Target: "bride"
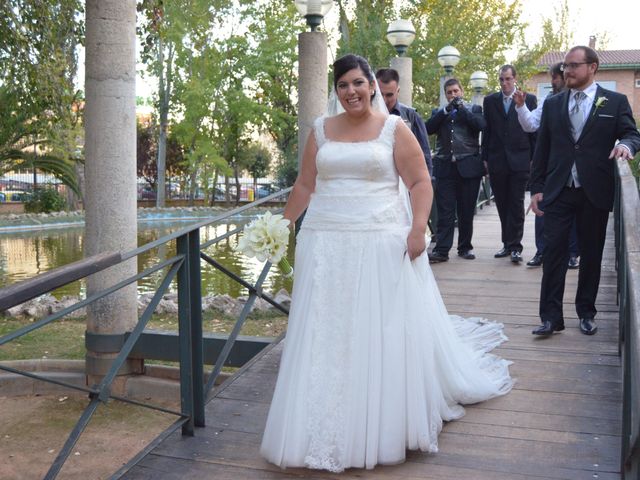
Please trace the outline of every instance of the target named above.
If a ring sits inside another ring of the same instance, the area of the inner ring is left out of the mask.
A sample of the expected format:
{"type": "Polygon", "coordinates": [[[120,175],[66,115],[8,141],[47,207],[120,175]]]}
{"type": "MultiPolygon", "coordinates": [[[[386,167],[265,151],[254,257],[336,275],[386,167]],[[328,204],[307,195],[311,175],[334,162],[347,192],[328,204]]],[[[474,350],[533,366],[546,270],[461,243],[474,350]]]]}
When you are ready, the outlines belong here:
{"type": "Polygon", "coordinates": [[[426,258],[425,232],[432,200],[431,182],[418,142],[398,116],[389,116],[366,59],[348,54],[334,62],[334,90],[328,114],[318,119],[305,147],[301,169],[283,215],[293,223],[308,207],[297,241],[294,285],[287,333],[276,386],[262,442],[261,455],[281,467],[305,467],[339,472],[349,467],[372,468],[377,464],[403,463],[407,449],[437,452],[437,438],[444,422],[464,416],[463,404],[476,403],[508,392],[512,386],[507,361],[487,353],[506,339],[500,324],[448,315],[426,258]]]}

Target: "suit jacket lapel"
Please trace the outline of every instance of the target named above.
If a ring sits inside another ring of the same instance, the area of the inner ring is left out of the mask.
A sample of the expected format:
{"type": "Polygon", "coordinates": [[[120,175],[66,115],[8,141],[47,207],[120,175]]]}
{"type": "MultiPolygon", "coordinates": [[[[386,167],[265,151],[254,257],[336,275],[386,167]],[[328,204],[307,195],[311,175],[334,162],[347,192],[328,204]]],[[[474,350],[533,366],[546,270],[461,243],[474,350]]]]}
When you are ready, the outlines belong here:
{"type": "Polygon", "coordinates": [[[501,116],[504,116],[504,108],[503,103],[501,97],[501,93],[499,92],[493,94],[494,104],[495,107],[498,112],[501,116]]]}
{"type": "Polygon", "coordinates": [[[581,140],[588,131],[593,125],[595,121],[596,117],[595,112],[595,103],[598,97],[601,96],[602,90],[598,84],[596,94],[591,106],[589,114],[582,129],[581,134],[579,140],[581,140]]]}

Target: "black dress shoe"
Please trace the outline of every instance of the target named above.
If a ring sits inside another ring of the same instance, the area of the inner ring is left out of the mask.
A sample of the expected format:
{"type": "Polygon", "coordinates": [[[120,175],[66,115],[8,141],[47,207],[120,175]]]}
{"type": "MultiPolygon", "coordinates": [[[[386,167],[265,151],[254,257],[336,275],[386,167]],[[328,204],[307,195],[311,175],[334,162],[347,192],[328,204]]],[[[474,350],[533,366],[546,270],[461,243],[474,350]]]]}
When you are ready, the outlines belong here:
{"type": "Polygon", "coordinates": [[[580,326],[580,330],[583,334],[588,335],[594,335],[597,331],[597,326],[595,322],[595,319],[591,318],[581,318],[579,326],[580,326]]]}
{"type": "Polygon", "coordinates": [[[509,256],[510,253],[508,249],[505,247],[506,248],[502,248],[501,250],[494,254],[494,258],[503,258],[509,256]]]}
{"type": "Polygon", "coordinates": [[[458,252],[458,256],[464,259],[468,260],[472,260],[476,258],[475,255],[472,250],[470,250],[466,251],[458,252]]]}
{"type": "Polygon", "coordinates": [[[520,252],[514,251],[512,251],[510,256],[511,262],[518,264],[519,263],[523,261],[522,254],[521,256],[520,252]]]}
{"type": "Polygon", "coordinates": [[[578,269],[580,264],[579,261],[578,257],[572,256],[571,256],[568,262],[568,268],[571,269],[578,269]]]}
{"type": "Polygon", "coordinates": [[[448,255],[443,254],[438,252],[433,252],[428,254],[429,262],[432,263],[440,263],[448,261],[449,259],[448,255]]]}
{"type": "Polygon", "coordinates": [[[532,259],[528,261],[526,265],[532,267],[537,267],[542,265],[542,262],[543,258],[541,254],[535,254],[533,258],[532,259]]]}
{"type": "Polygon", "coordinates": [[[543,324],[539,327],[533,330],[531,334],[536,335],[547,336],[552,334],[556,331],[561,331],[565,329],[564,324],[560,324],[556,325],[552,324],[549,320],[543,322],[543,324]]]}

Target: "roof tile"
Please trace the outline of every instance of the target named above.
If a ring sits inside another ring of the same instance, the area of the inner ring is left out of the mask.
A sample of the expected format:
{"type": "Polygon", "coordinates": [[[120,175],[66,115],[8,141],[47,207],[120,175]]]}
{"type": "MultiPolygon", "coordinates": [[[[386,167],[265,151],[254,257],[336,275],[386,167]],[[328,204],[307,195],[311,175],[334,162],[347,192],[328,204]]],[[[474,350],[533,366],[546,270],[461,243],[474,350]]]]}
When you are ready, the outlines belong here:
{"type": "MultiPolygon", "coordinates": [[[[640,64],[640,50],[605,50],[603,51],[597,51],[600,61],[600,66],[605,67],[608,65],[636,65],[640,64]]],[[[539,62],[539,66],[548,66],[563,61],[565,52],[550,52],[544,55],[539,62]]]]}

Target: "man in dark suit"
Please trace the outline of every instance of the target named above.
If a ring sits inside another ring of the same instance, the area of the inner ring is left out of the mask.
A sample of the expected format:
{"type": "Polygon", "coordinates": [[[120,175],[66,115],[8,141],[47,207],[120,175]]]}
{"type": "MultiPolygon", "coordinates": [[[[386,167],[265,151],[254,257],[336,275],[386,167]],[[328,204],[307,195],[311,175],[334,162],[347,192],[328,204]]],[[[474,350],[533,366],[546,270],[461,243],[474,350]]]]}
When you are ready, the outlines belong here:
{"type": "Polygon", "coordinates": [[[415,136],[422,150],[430,175],[432,174],[432,158],[427,134],[424,121],[416,110],[398,101],[399,91],[400,91],[399,84],[400,78],[397,70],[390,68],[376,70],[376,78],[383,98],[387,107],[389,114],[400,116],[415,136]]]}
{"type": "MultiPolygon", "coordinates": [[[[531,160],[535,143],[535,133],[525,133],[518,121],[512,97],[516,89],[516,69],[511,65],[504,65],[500,70],[499,78],[501,91],[484,97],[483,110],[487,125],[483,134],[482,147],[482,158],[486,163],[501,223],[501,236],[503,248],[494,255],[497,258],[510,256],[512,262],[517,264],[522,261],[522,241],[524,226],[524,195],[529,176],[531,160]]],[[[527,95],[525,102],[530,111],[537,107],[536,95],[527,95]]]]}
{"type": "Polygon", "coordinates": [[[479,133],[486,127],[481,107],[477,105],[467,105],[463,100],[463,90],[458,80],[452,77],[445,82],[444,91],[449,104],[443,108],[434,109],[430,118],[426,123],[427,133],[437,135],[434,163],[435,191],[437,214],[437,239],[435,247],[429,257],[431,264],[449,260],[448,254],[453,244],[454,226],[457,212],[458,224],[458,238],[457,253],[461,258],[469,260],[475,259],[472,246],[473,220],[480,182],[485,170],[479,151],[479,133]]]}
{"type": "Polygon", "coordinates": [[[593,81],[600,62],[596,52],[589,47],[578,46],[571,49],[565,56],[563,67],[567,90],[546,100],[541,120],[533,163],[531,187],[531,206],[536,215],[543,215],[539,205],[544,199],[544,235],[546,246],[541,287],[539,312],[543,326],[533,330],[533,334],[546,336],[565,328],[562,307],[568,256],[568,238],[572,220],[575,215],[580,243],[581,258],[575,303],[581,332],[588,335],[596,334],[597,328],[594,318],[597,312],[595,305],[599,284],[603,251],[609,214],[614,202],[614,159],[619,157],[630,160],[640,148],[640,137],[626,96],[601,88],[593,81]]]}

